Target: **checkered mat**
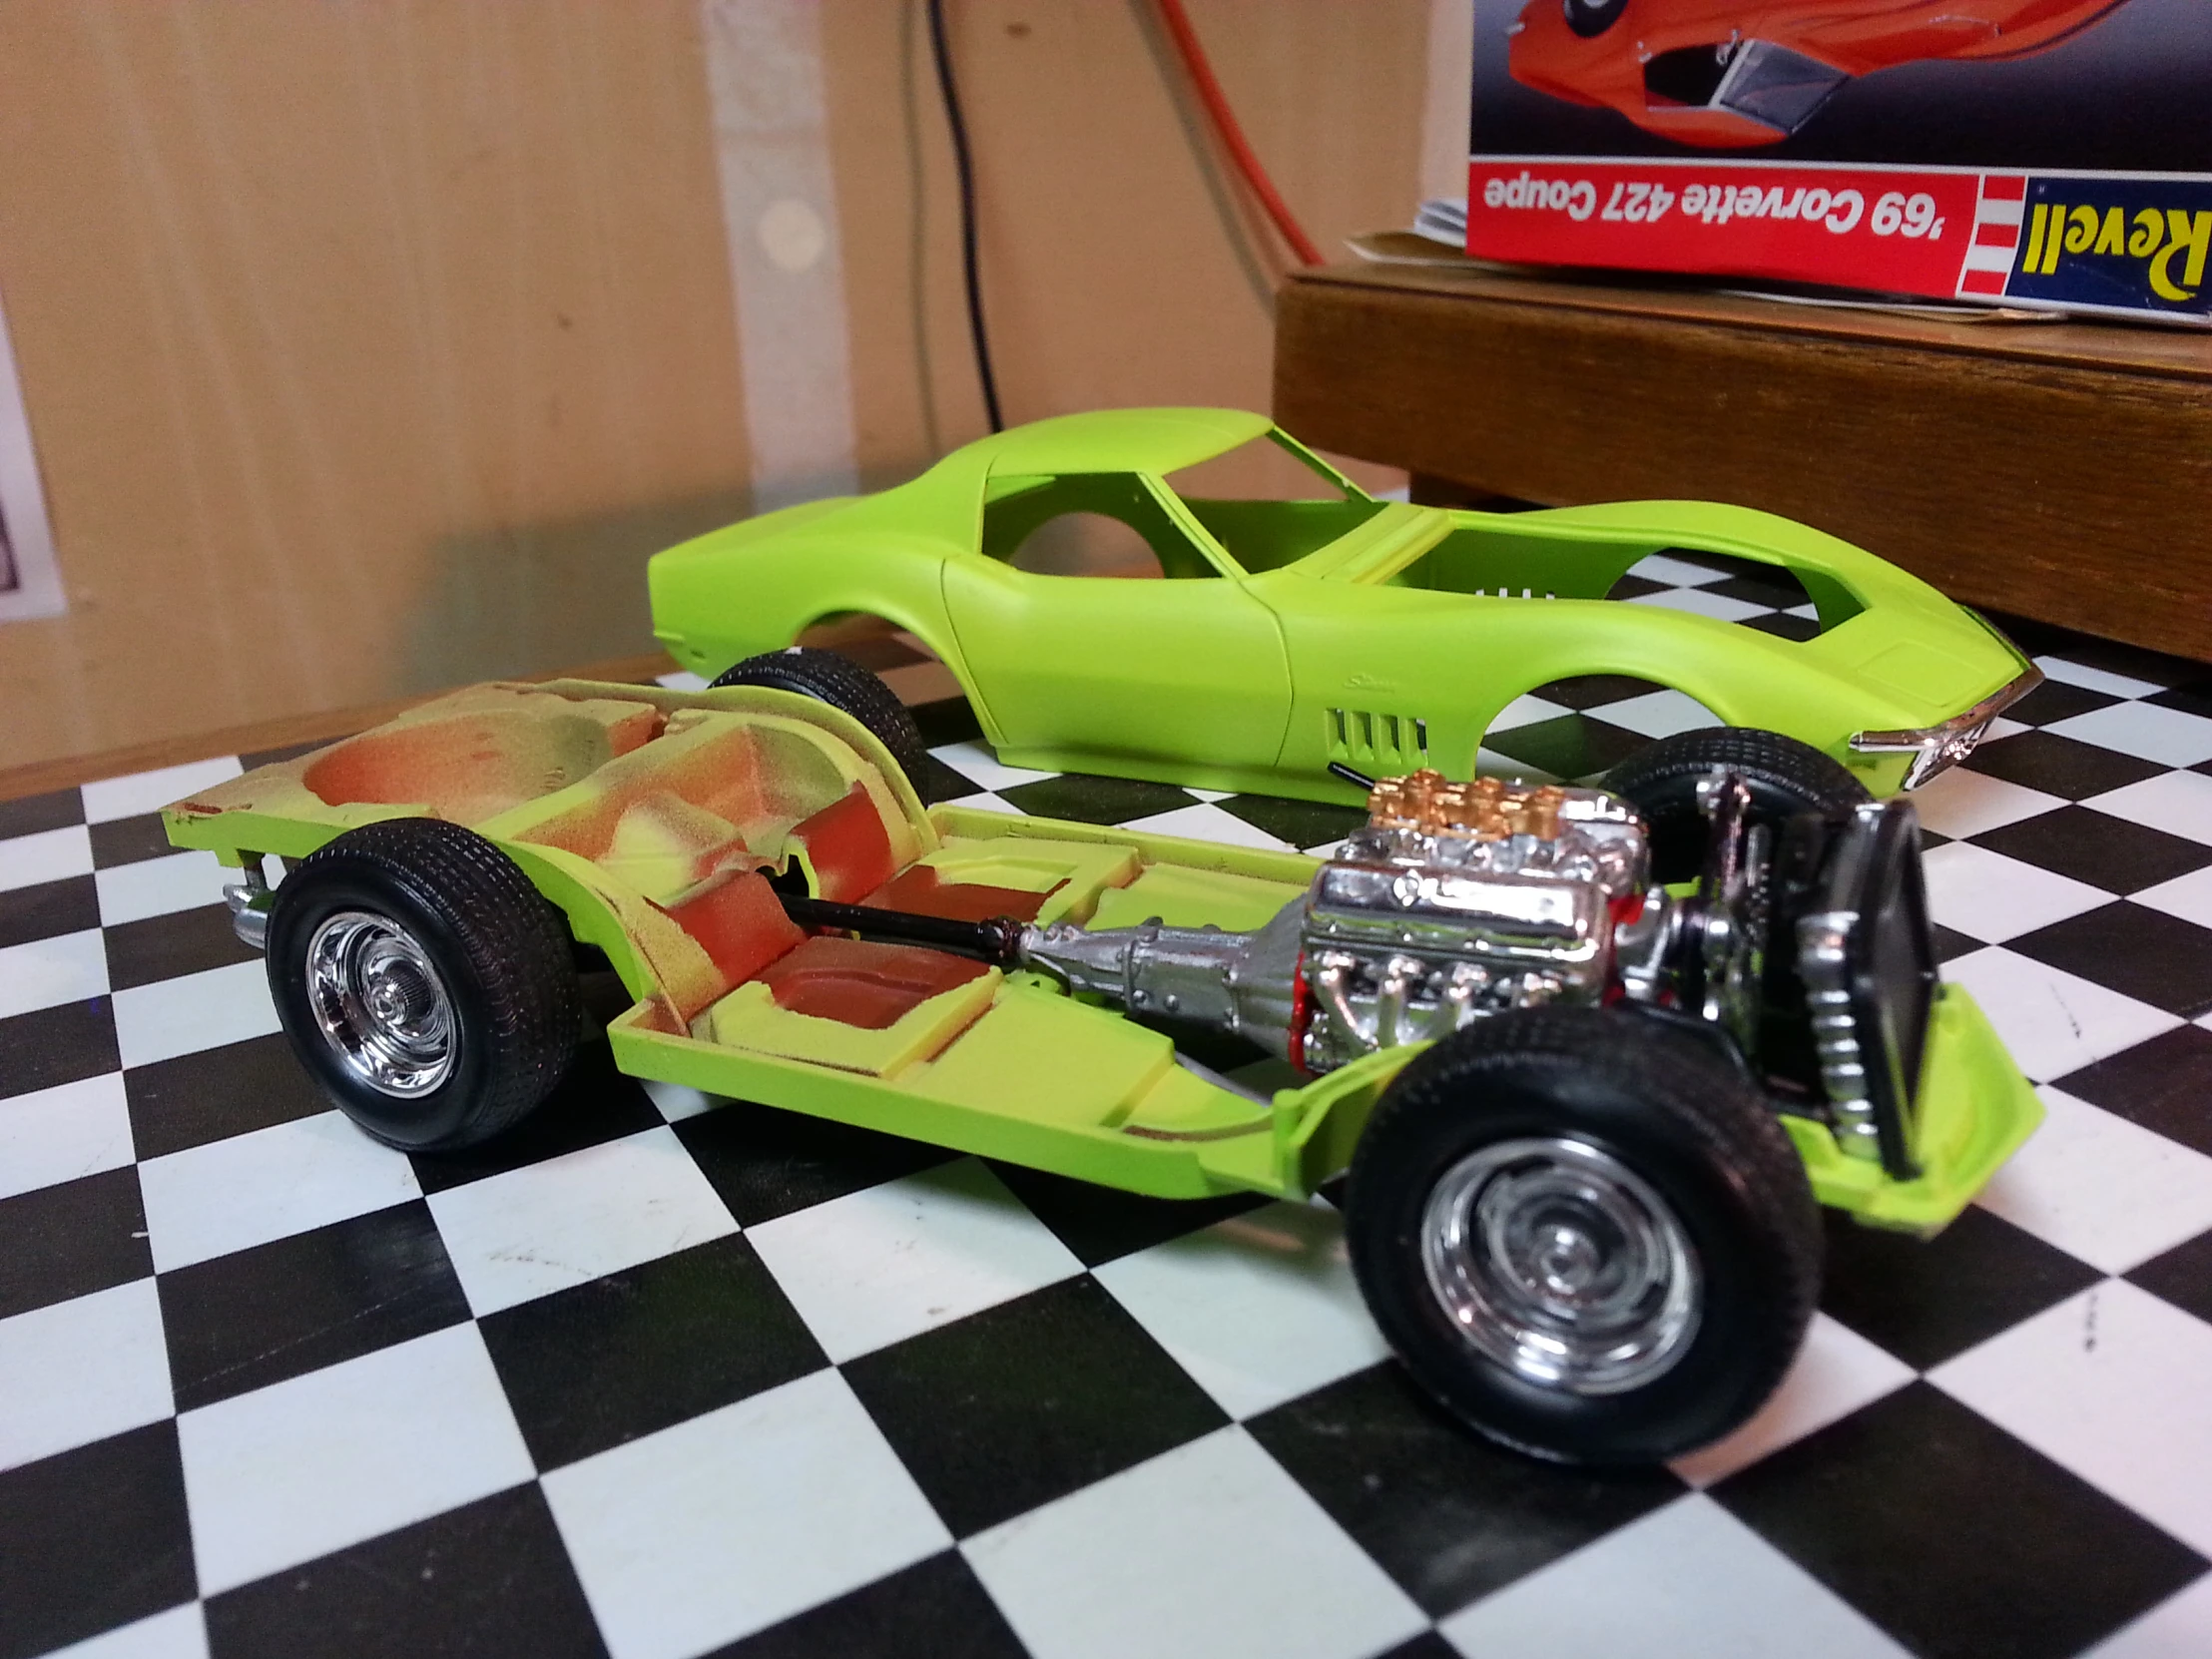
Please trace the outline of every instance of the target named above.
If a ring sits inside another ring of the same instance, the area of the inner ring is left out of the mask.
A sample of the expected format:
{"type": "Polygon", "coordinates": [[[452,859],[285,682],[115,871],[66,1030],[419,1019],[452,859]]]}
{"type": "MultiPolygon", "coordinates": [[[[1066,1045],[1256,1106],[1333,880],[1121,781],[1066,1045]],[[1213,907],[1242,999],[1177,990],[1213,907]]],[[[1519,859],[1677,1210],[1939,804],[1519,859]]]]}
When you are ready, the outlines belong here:
{"type": "MultiPolygon", "coordinates": [[[[517,1138],[467,1158],[411,1159],[371,1146],[313,1094],[282,1045],[259,964],[231,935],[211,858],[167,850],[153,809],[242,765],[226,759],[0,807],[0,1657],[84,1641],[98,1655],[2184,1655],[2212,1643],[2212,673],[2040,630],[2021,630],[2052,678],[1972,761],[1920,796],[1947,974],[1971,987],[2045,1097],[2050,1122],[1959,1223],[1930,1245],[1836,1226],[1827,1295],[1802,1362],[1772,1405],[1739,1435],[1672,1470],[1604,1477],[1535,1465],[1455,1431],[1411,1396],[1359,1305],[1328,1205],[1156,1203],[617,1075],[599,1049],[517,1138]]],[[[927,709],[930,797],[1273,845],[1326,845],[1351,823],[1339,810],[998,767],[955,703],[927,709]]],[[[1700,716],[1694,704],[1630,684],[1580,682],[1519,703],[1490,739],[1490,765],[1576,777],[1700,716]]],[[[1782,629],[1808,625],[1744,575],[1660,564],[1642,596],[1782,629]]]]}

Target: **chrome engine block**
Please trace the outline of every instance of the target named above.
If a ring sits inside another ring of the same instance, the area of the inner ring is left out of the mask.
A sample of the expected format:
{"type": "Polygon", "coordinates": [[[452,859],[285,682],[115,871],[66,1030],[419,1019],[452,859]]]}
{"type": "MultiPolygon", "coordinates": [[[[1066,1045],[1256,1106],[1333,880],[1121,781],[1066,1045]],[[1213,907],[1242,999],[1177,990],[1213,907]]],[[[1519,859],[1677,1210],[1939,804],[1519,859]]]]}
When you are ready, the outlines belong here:
{"type": "Polygon", "coordinates": [[[1299,940],[1309,1013],[1297,1035],[1305,1069],[1324,1072],[1378,1048],[1443,1036],[1488,1013],[1557,1000],[1597,1001],[1617,973],[1616,934],[1631,920],[1650,930],[1644,912],[1665,895],[1646,893],[1648,858],[1643,828],[1627,805],[1599,791],[1555,786],[1529,787],[1483,778],[1462,785],[1422,772],[1379,784],[1371,800],[1369,824],[1352,834],[1317,876],[1304,907],[1299,940]]]}

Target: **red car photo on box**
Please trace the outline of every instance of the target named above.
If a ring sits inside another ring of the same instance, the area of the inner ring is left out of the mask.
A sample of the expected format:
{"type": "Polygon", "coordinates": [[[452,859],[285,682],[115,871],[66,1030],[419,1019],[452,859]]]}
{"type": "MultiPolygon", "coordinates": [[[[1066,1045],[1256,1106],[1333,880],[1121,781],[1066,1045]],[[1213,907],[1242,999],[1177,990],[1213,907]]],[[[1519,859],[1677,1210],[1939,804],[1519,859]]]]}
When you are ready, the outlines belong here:
{"type": "Polygon", "coordinates": [[[1738,148],[1775,143],[1798,131],[1847,80],[1918,60],[1997,60],[2040,52],[2093,25],[2125,0],[1530,0],[1513,26],[1508,61],[1513,78],[1532,89],[1572,103],[1613,108],[1649,133],[1705,148],[1738,148]]]}

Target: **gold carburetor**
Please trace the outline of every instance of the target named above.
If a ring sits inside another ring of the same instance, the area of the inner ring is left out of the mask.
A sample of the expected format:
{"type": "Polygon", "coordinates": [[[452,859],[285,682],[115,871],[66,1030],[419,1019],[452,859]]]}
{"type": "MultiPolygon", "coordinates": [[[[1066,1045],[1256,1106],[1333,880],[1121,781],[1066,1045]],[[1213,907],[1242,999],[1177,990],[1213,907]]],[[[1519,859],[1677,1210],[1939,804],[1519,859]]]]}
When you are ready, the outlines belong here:
{"type": "Polygon", "coordinates": [[[1480,841],[1493,841],[1524,833],[1546,841],[1555,838],[1567,793],[1556,785],[1529,786],[1488,777],[1454,784],[1435,771],[1425,769],[1403,777],[1378,781],[1369,801],[1370,828],[1384,830],[1411,830],[1427,835],[1457,835],[1480,841]]]}

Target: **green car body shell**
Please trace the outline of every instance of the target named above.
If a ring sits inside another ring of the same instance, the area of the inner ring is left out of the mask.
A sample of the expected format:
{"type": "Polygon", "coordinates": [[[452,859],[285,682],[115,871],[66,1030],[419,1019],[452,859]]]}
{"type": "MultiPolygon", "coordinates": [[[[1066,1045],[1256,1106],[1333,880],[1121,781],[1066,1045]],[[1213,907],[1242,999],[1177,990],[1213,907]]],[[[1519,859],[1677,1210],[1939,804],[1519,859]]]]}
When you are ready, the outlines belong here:
{"type": "Polygon", "coordinates": [[[1854,733],[1935,728],[2016,681],[2030,666],[1999,634],[1922,580],[1836,537],[1770,513],[1704,502],[1644,501],[1498,514],[1374,501],[1255,414],[1227,410],[1135,409],[1057,417],[967,444],[907,484],[869,496],[808,503],[718,530],[654,557],[648,570],[656,634],[681,664],[708,677],[843,613],[873,614],[914,635],[954,673],[1005,764],[1353,803],[1358,793],[1326,774],[1332,759],[1381,776],[1428,765],[1455,779],[1471,776],[1483,734],[1514,699],[1554,680],[1623,675],[1684,692],[1725,723],[1781,730],[1847,763],[1877,795],[1899,788],[1909,757],[1853,752],[1854,733]],[[1819,611],[1819,635],[1800,642],[1687,611],[1604,598],[1633,564],[1672,549],[1725,555],[1785,570],[1819,611]],[[1019,538],[1054,511],[1107,510],[1139,527],[1173,581],[1034,574],[1006,562],[1019,538]],[[1343,488],[1343,502],[1186,501],[1164,477],[1257,437],[1272,437],[1343,488]]]}

